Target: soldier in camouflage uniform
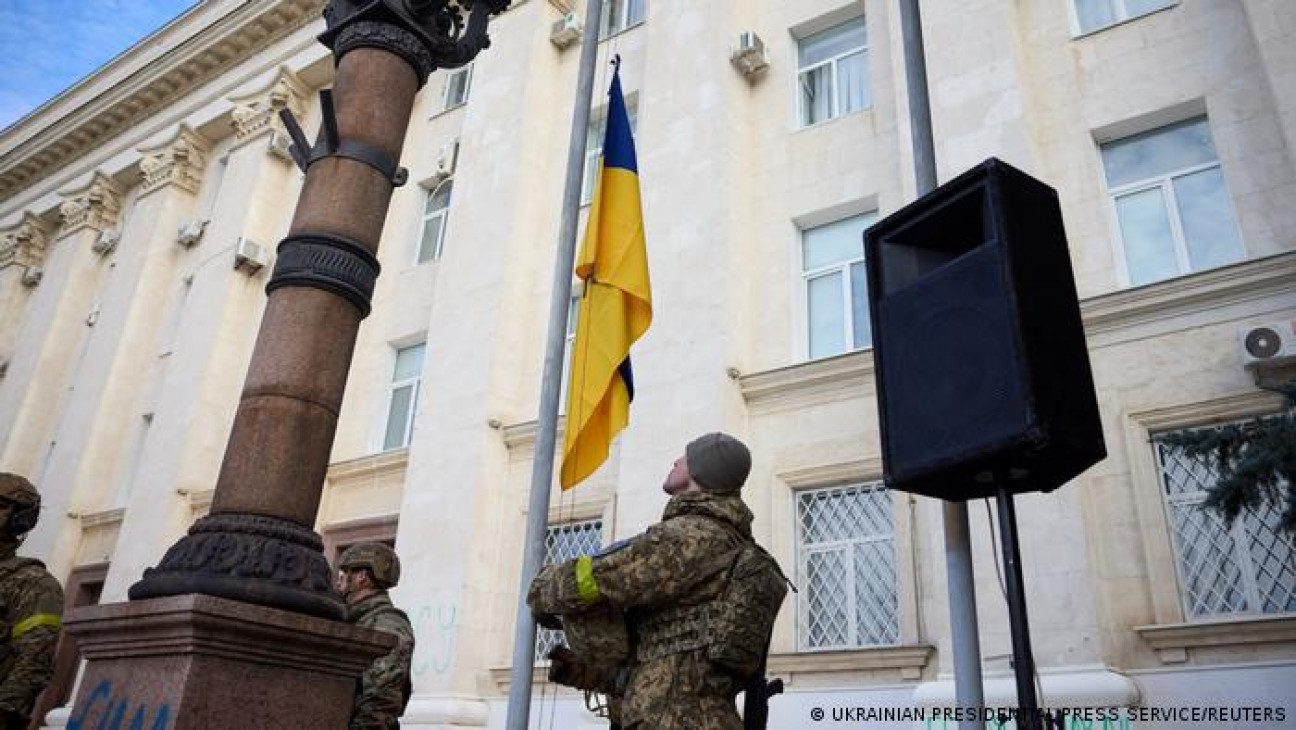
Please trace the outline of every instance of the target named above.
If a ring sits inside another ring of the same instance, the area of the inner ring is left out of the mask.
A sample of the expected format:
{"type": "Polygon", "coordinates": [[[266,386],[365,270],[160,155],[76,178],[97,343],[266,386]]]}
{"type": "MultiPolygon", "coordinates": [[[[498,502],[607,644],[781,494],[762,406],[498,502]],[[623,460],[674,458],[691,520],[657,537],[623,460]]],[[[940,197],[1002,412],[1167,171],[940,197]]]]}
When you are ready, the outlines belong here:
{"type": "Polygon", "coordinates": [[[739,495],[751,467],[750,453],[740,440],[714,432],[692,441],[668,474],[662,489],[671,496],[661,521],[620,548],[573,560],[539,574],[528,595],[532,608],[543,621],[565,613],[567,619],[608,606],[625,612],[634,648],[619,714],[620,725],[627,730],[740,730],[743,726],[734,702],[742,681],[708,659],[707,611],[720,598],[728,580],[728,571],[743,541],[751,539],[752,514],[739,495]]]}
{"type": "Polygon", "coordinates": [[[0,730],[22,730],[27,727],[35,701],[52,679],[54,653],[61,626],[63,595],[61,586],[40,561],[16,556],[16,551],[26,534],[35,526],[39,513],[40,495],[26,478],[13,474],[0,473],[0,642],[4,643],[0,651],[0,730]]]}
{"type": "Polygon", "coordinates": [[[339,559],[336,587],[346,600],[348,621],[359,626],[388,632],[398,637],[399,643],[390,653],[374,661],[358,681],[356,700],[348,730],[396,730],[412,691],[410,673],[415,641],[414,632],[405,613],[393,605],[386,590],[398,584],[400,573],[400,562],[394,551],[380,543],[362,543],[348,548],[339,559]]]}

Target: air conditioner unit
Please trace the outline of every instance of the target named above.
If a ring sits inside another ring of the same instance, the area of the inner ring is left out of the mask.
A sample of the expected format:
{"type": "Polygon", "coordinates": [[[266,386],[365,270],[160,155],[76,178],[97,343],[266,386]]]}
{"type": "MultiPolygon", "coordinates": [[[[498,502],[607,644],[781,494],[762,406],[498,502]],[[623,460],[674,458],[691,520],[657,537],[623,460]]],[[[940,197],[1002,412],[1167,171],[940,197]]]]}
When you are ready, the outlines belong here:
{"type": "Polygon", "coordinates": [[[1244,364],[1249,368],[1264,368],[1281,366],[1296,363],[1296,320],[1242,328],[1238,331],[1244,364]]]}
{"type": "Polygon", "coordinates": [[[120,235],[117,231],[109,230],[105,230],[100,232],[92,245],[92,250],[101,255],[107,255],[115,249],[120,240],[120,235]]]}
{"type": "Polygon", "coordinates": [[[267,264],[265,249],[262,245],[246,237],[240,237],[236,243],[234,253],[234,269],[243,271],[250,276],[254,275],[267,264]]]}
{"type": "Polygon", "coordinates": [[[580,40],[583,29],[583,20],[577,13],[569,12],[551,26],[550,41],[560,49],[566,49],[580,40]]]}
{"type": "Polygon", "coordinates": [[[769,66],[764,43],[760,37],[753,31],[744,31],[739,34],[738,45],[732,49],[730,57],[731,64],[750,80],[769,66]]]}
{"type": "Polygon", "coordinates": [[[23,285],[30,288],[38,285],[43,277],[43,268],[31,266],[26,268],[21,280],[23,285]]]}
{"type": "Polygon", "coordinates": [[[445,144],[438,151],[434,163],[429,187],[433,187],[454,174],[456,168],[459,143],[457,138],[445,144]]]}
{"type": "Polygon", "coordinates": [[[200,218],[189,221],[178,228],[177,243],[184,248],[191,248],[197,244],[201,238],[209,220],[200,218]]]}

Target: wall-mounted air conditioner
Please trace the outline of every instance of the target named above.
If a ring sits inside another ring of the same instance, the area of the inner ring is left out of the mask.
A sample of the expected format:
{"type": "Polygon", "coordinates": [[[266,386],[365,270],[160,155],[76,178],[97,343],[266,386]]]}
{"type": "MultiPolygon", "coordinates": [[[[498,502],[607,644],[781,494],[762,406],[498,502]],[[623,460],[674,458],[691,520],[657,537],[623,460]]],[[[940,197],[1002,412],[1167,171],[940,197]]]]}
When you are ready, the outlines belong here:
{"type": "Polygon", "coordinates": [[[577,13],[569,12],[551,26],[550,41],[560,49],[566,49],[580,40],[583,29],[583,20],[577,13]]]}
{"type": "Polygon", "coordinates": [[[209,221],[206,219],[199,218],[187,222],[183,224],[178,228],[177,237],[177,243],[184,248],[191,248],[199,242],[209,221]]]}
{"type": "Polygon", "coordinates": [[[1250,369],[1276,367],[1296,363],[1296,319],[1288,321],[1240,328],[1239,338],[1244,364],[1250,369]]]}
{"type": "Polygon", "coordinates": [[[250,276],[254,275],[266,265],[267,261],[265,248],[260,244],[246,237],[240,237],[235,245],[234,256],[234,269],[243,271],[250,276]]]}
{"type": "Polygon", "coordinates": [[[106,255],[112,252],[117,246],[120,240],[120,235],[117,231],[111,230],[103,230],[98,235],[92,245],[92,250],[101,255],[106,255]]]}
{"type": "Polygon", "coordinates": [[[764,42],[754,31],[744,31],[739,34],[737,45],[731,50],[730,59],[731,64],[750,80],[769,66],[764,42]]]}

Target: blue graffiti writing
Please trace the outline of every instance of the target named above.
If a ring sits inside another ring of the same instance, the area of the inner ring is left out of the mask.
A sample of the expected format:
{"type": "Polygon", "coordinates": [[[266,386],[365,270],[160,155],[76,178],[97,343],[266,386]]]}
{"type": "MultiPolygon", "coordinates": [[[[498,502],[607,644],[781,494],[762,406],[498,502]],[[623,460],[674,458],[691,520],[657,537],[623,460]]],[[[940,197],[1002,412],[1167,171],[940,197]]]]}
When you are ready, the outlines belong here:
{"type": "Polygon", "coordinates": [[[412,675],[422,676],[429,668],[438,675],[446,673],[452,665],[455,651],[455,635],[457,627],[457,606],[453,603],[439,603],[435,605],[424,605],[415,613],[412,623],[416,638],[415,659],[412,668],[412,675]]]}
{"type": "Polygon", "coordinates": [[[171,722],[171,706],[167,703],[163,703],[154,708],[143,702],[137,703],[128,697],[114,695],[114,684],[106,680],[100,682],[74,709],[67,726],[68,730],[168,730],[171,722]],[[127,717],[133,706],[134,710],[127,725],[127,717]],[[147,722],[151,714],[153,718],[152,723],[147,722]],[[97,723],[91,723],[97,717],[97,723]]]}

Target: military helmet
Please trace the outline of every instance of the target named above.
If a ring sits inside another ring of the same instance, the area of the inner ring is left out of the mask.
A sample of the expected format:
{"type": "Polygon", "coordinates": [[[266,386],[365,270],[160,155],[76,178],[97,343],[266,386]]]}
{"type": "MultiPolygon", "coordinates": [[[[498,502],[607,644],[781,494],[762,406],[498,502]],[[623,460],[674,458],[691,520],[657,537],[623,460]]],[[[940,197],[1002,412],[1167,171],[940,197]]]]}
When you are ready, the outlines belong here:
{"type": "Polygon", "coordinates": [[[20,475],[9,473],[0,473],[0,500],[7,500],[15,505],[6,524],[0,527],[9,534],[15,536],[24,534],[34,528],[38,520],[41,500],[39,494],[30,481],[20,475]]]}
{"type": "Polygon", "coordinates": [[[360,543],[347,548],[342,554],[338,562],[338,570],[351,570],[365,568],[369,570],[378,586],[384,589],[394,587],[400,580],[400,561],[394,550],[383,543],[370,543],[360,543]]]}

